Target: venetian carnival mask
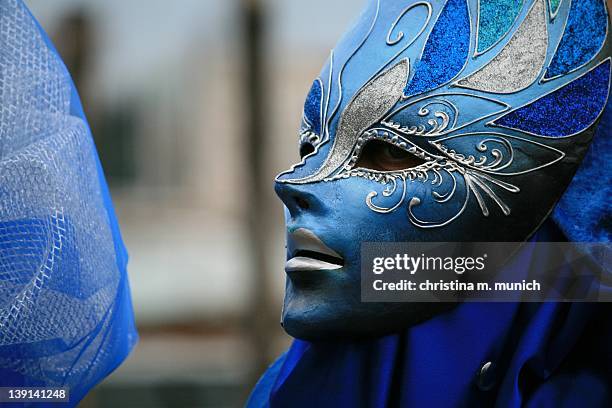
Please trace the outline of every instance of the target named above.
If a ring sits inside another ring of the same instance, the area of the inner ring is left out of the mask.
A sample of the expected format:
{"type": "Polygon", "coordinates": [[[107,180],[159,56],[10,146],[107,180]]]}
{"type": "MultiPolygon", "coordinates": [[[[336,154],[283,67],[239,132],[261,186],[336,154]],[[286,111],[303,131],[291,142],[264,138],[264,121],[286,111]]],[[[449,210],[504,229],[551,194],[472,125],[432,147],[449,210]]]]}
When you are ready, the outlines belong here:
{"type": "Polygon", "coordinates": [[[435,0],[421,1],[371,0],[356,25],[337,46],[307,96],[299,138],[301,162],[276,177],[276,190],[286,206],[288,276],[282,322],[288,333],[298,338],[315,339],[343,336],[377,335],[408,327],[437,313],[444,305],[410,303],[396,304],[361,303],[360,298],[360,246],[361,242],[410,241],[525,241],[542,224],[566,189],[588,149],[608,98],[611,69],[605,0],[435,0]]]}

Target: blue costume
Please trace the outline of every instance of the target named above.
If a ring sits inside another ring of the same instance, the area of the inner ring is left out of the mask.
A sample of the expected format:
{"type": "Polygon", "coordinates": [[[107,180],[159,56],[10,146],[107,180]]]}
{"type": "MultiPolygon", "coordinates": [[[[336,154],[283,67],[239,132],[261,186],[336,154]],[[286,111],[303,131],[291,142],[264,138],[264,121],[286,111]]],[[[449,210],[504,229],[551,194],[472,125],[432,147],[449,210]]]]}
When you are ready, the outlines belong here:
{"type": "MultiPolygon", "coordinates": [[[[298,340],[267,370],[253,391],[247,407],[384,407],[419,407],[423,406],[446,407],[494,406],[499,407],[608,407],[612,401],[612,352],[608,349],[612,339],[612,308],[607,304],[575,303],[466,303],[447,313],[397,334],[373,340],[341,342],[311,342],[298,340]]],[[[546,223],[535,236],[536,240],[557,241],[565,238],[554,224],[546,223]]]]}
{"type": "MultiPolygon", "coordinates": [[[[612,311],[608,304],[576,303],[462,303],[450,310],[430,310],[415,302],[402,307],[359,302],[359,242],[416,241],[610,242],[611,149],[612,113],[608,99],[610,83],[609,19],[604,0],[458,0],[400,1],[372,0],[354,27],[338,44],[306,99],[299,139],[302,161],[277,177],[275,189],[284,203],[287,228],[287,280],[282,325],[296,339],[288,351],[269,368],[251,394],[248,405],[254,407],[369,407],[576,406],[603,407],[612,405],[612,311]]],[[[591,252],[594,268],[607,266],[605,257],[591,252]]],[[[531,262],[544,262],[556,254],[542,254],[531,262]]]]}
{"type": "MultiPolygon", "coordinates": [[[[76,90],[64,65],[47,37],[21,0],[0,0],[0,337],[0,387],[65,387],[69,389],[70,401],[62,406],[76,406],[89,390],[114,370],[126,357],[137,341],[126,269],[127,257],[102,170],[76,90]]],[[[36,402],[33,406],[48,406],[36,402]]]]}

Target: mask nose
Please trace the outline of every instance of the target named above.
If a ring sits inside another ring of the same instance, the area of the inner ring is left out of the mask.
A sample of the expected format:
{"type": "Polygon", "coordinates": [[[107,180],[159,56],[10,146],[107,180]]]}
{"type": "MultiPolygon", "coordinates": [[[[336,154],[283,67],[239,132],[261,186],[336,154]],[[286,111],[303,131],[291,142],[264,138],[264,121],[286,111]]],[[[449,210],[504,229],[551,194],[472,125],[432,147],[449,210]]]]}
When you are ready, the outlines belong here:
{"type": "Polygon", "coordinates": [[[298,185],[286,183],[283,183],[276,181],[274,187],[277,195],[288,209],[291,215],[294,216],[302,212],[313,210],[318,201],[312,194],[306,191],[306,185],[298,185]]]}

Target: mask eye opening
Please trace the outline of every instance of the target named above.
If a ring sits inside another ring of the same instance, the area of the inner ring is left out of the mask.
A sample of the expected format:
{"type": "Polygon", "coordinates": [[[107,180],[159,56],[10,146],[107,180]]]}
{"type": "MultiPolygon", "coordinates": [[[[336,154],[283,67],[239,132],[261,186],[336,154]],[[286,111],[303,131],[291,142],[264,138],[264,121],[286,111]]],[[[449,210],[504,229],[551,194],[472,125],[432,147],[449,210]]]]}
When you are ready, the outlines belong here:
{"type": "Polygon", "coordinates": [[[405,149],[387,141],[379,140],[371,140],[366,142],[362,148],[356,163],[354,166],[371,170],[387,172],[392,171],[408,170],[417,167],[426,163],[426,160],[411,153],[405,149]]]}

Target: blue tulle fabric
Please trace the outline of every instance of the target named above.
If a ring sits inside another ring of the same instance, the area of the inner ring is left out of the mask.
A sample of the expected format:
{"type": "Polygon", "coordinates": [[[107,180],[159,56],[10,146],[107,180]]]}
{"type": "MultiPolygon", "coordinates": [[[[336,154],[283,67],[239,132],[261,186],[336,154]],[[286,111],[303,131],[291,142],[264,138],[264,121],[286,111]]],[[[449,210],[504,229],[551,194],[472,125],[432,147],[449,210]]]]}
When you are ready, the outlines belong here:
{"type": "MultiPolygon", "coordinates": [[[[117,367],[124,359],[137,341],[126,271],[127,257],[105,180],[76,90],[64,65],[45,34],[21,0],[0,0],[0,340],[0,386],[27,386],[68,387],[71,401],[61,406],[76,406],[89,390],[117,367]]],[[[43,407],[47,404],[36,403],[31,406],[43,407]]]]}

